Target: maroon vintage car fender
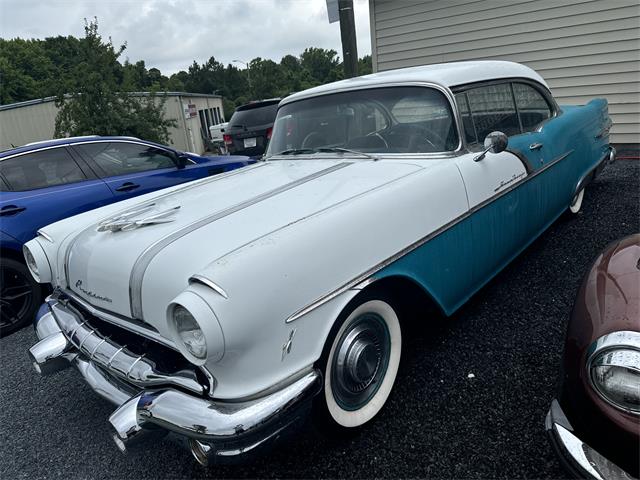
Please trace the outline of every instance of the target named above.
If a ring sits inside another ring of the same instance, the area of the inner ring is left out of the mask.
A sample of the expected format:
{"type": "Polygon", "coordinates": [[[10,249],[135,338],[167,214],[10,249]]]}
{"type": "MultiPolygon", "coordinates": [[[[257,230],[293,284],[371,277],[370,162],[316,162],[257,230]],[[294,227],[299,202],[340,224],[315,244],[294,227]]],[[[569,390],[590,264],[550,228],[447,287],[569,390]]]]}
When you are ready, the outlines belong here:
{"type": "Polygon", "coordinates": [[[563,370],[559,401],[565,414],[582,439],[630,473],[637,476],[640,428],[640,416],[617,408],[605,401],[591,386],[587,369],[589,349],[603,335],[621,331],[640,332],[640,234],[634,234],[612,243],[598,256],[583,280],[577,296],[568,328],[562,366],[563,370]]]}

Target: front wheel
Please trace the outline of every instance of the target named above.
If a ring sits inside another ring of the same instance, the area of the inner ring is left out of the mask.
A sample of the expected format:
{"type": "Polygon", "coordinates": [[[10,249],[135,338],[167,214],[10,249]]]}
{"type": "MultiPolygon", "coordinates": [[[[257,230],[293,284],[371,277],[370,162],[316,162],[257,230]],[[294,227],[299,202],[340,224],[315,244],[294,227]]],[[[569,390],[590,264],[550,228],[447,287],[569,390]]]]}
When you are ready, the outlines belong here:
{"type": "Polygon", "coordinates": [[[27,325],[33,320],[38,309],[43,300],[44,290],[42,286],[34,280],[25,264],[10,258],[0,258],[0,337],[3,337],[27,325]]]}
{"type": "Polygon", "coordinates": [[[322,427],[327,427],[331,430],[348,430],[360,427],[377,415],[386,403],[395,381],[400,361],[402,342],[400,323],[396,312],[389,302],[382,299],[370,299],[360,303],[348,314],[342,323],[338,322],[329,336],[319,365],[324,374],[324,388],[316,406],[317,415],[322,420],[328,420],[328,425],[324,421],[322,427]]]}

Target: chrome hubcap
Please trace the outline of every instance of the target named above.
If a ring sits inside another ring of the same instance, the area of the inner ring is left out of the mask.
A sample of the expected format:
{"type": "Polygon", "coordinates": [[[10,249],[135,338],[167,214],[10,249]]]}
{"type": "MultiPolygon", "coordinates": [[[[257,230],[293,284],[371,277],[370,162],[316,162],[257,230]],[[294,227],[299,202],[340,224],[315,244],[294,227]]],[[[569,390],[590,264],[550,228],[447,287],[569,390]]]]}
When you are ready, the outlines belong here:
{"type": "Polygon", "coordinates": [[[368,402],[377,391],[385,375],[388,363],[390,351],[390,337],[386,323],[379,315],[367,312],[352,322],[339,339],[334,355],[331,372],[331,383],[334,398],[340,407],[346,410],[355,410],[360,408],[368,402]]]}

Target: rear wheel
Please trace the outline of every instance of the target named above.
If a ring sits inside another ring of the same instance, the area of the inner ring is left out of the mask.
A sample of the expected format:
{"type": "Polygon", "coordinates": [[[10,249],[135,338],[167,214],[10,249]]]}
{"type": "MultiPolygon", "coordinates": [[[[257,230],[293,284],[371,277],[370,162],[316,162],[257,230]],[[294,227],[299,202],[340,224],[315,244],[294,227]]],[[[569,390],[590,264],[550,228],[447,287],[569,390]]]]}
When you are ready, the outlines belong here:
{"type": "Polygon", "coordinates": [[[43,287],[33,279],[26,265],[13,259],[3,257],[0,261],[0,337],[7,335],[29,324],[33,319],[43,299],[43,287]]]}
{"type": "Polygon", "coordinates": [[[569,209],[572,214],[577,214],[581,209],[583,199],[585,191],[585,188],[582,188],[574,197],[570,205],[569,209]]]}
{"type": "Polygon", "coordinates": [[[381,298],[364,300],[355,306],[346,316],[342,322],[338,322],[330,335],[320,362],[320,367],[324,374],[324,390],[322,395],[317,398],[316,413],[322,429],[349,431],[361,426],[376,416],[386,403],[395,382],[400,360],[402,343],[400,323],[396,311],[389,302],[381,298]]]}

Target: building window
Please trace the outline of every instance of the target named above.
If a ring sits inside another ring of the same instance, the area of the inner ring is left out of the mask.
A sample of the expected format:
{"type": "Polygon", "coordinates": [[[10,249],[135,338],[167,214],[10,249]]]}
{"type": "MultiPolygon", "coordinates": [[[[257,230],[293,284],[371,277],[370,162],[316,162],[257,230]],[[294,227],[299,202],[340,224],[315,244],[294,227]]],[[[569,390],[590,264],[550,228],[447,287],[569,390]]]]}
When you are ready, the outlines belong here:
{"type": "Polygon", "coordinates": [[[209,135],[208,132],[207,122],[205,116],[204,110],[198,110],[200,121],[201,126],[201,130],[203,138],[208,138],[209,135]]]}

